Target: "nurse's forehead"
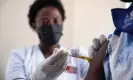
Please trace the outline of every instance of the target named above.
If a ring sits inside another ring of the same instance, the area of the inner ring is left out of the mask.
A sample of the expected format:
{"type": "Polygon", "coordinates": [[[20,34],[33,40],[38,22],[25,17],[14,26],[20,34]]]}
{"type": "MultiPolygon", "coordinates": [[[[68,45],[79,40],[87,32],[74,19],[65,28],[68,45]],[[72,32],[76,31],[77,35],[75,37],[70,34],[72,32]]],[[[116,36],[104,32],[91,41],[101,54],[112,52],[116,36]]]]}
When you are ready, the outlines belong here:
{"type": "Polygon", "coordinates": [[[43,8],[38,12],[37,17],[55,17],[60,18],[61,16],[61,15],[58,9],[54,7],[45,7],[47,8],[43,8]]]}

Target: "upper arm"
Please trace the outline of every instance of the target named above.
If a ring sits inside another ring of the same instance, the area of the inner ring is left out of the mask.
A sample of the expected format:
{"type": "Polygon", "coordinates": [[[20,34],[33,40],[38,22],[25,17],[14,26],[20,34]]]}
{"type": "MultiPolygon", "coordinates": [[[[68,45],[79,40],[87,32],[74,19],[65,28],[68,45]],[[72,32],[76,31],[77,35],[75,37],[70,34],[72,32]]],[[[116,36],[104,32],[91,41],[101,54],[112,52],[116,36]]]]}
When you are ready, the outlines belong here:
{"type": "MultiPolygon", "coordinates": [[[[6,80],[26,80],[26,77],[24,64],[24,60],[21,55],[20,56],[17,52],[13,51],[12,51],[10,56],[9,59],[6,72],[6,78],[5,76],[6,80]]],[[[22,51],[18,52],[21,53],[21,52],[22,51]]]]}

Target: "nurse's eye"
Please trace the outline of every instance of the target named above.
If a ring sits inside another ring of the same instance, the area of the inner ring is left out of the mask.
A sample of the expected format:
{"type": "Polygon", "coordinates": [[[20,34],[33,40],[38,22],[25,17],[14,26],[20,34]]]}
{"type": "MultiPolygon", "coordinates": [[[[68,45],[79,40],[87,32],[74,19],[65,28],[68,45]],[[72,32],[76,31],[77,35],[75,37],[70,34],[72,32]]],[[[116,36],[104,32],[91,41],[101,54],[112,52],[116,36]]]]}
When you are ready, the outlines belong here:
{"type": "Polygon", "coordinates": [[[58,19],[54,19],[54,24],[58,24],[59,22],[59,20],[58,19]]]}

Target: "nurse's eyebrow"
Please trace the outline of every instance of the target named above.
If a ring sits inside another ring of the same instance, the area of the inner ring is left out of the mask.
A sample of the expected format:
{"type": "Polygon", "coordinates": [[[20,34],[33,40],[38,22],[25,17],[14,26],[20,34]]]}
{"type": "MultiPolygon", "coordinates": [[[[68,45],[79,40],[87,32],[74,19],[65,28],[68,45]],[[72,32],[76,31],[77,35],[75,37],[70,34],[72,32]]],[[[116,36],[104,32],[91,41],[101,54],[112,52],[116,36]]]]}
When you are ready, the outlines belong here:
{"type": "Polygon", "coordinates": [[[59,19],[59,16],[54,17],[57,19],[59,19]]]}

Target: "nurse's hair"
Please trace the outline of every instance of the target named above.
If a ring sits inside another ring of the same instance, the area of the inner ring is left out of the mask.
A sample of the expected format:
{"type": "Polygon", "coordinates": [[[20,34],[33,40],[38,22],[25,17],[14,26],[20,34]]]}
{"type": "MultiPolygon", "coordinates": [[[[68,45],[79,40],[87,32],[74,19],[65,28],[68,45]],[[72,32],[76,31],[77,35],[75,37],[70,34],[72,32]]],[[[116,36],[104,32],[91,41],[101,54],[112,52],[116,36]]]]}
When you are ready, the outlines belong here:
{"type": "Polygon", "coordinates": [[[43,8],[50,6],[52,6],[58,9],[62,17],[63,21],[65,20],[65,11],[63,6],[60,0],[37,0],[32,4],[31,4],[28,15],[29,22],[29,26],[30,25],[32,29],[35,29],[35,26],[33,26],[33,23],[35,23],[35,19],[37,15],[38,12],[43,8]]]}

